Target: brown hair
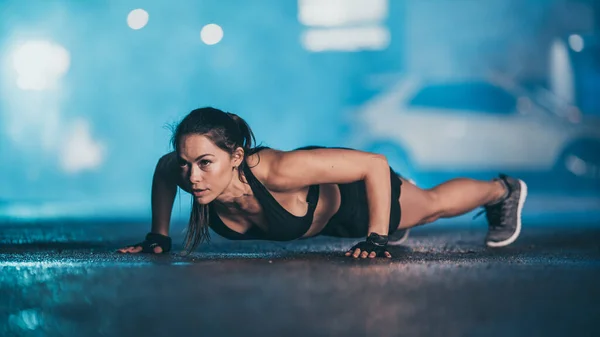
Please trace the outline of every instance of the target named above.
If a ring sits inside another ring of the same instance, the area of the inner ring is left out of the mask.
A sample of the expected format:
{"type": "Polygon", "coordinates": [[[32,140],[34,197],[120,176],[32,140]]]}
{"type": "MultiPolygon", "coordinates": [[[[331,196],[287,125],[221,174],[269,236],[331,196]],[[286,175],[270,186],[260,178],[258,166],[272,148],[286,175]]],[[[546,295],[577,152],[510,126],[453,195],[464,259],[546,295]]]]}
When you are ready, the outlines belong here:
{"type": "MultiPolygon", "coordinates": [[[[194,134],[203,135],[210,139],[216,146],[231,154],[240,146],[244,151],[244,159],[238,168],[238,173],[241,180],[246,161],[247,156],[255,152],[258,148],[254,148],[255,140],[254,135],[250,127],[242,118],[235,114],[226,112],[212,107],[206,107],[193,110],[175,127],[171,141],[175,151],[178,151],[181,139],[187,135],[194,134]]],[[[209,225],[209,206],[198,203],[195,198],[192,201],[192,207],[185,239],[185,249],[187,254],[191,253],[201,242],[210,242],[209,225]]]]}

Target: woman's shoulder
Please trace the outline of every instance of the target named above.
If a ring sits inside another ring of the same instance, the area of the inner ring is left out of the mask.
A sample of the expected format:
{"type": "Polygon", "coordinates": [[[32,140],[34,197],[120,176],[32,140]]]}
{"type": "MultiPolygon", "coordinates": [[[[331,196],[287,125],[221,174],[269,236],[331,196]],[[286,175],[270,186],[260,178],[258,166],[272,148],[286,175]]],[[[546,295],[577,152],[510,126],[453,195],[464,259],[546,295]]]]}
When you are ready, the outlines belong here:
{"type": "Polygon", "coordinates": [[[156,166],[156,168],[159,172],[164,173],[170,176],[177,174],[179,165],[178,163],[176,151],[172,151],[160,157],[156,166]]]}
{"type": "MultiPolygon", "coordinates": [[[[247,157],[246,163],[253,176],[266,188],[271,192],[281,193],[296,192],[299,188],[298,186],[291,187],[286,179],[282,179],[282,175],[280,174],[281,166],[281,160],[282,156],[289,152],[293,152],[295,150],[287,151],[270,148],[265,148],[247,157]]],[[[309,187],[307,186],[302,186],[300,188],[309,187]]]]}
{"type": "Polygon", "coordinates": [[[303,151],[323,148],[324,147],[310,146],[287,151],[265,147],[253,152],[247,157],[246,162],[248,168],[256,179],[269,190],[273,192],[293,192],[309,186],[298,186],[298,180],[290,181],[290,175],[286,173],[290,170],[298,171],[303,169],[298,167],[297,161],[285,160],[287,154],[294,156],[295,151],[303,151]]]}
{"type": "Polygon", "coordinates": [[[283,151],[276,149],[265,147],[263,147],[252,152],[246,159],[246,163],[247,167],[251,170],[252,175],[257,179],[264,185],[269,185],[269,175],[274,164],[277,159],[278,155],[282,153],[283,151]]]}

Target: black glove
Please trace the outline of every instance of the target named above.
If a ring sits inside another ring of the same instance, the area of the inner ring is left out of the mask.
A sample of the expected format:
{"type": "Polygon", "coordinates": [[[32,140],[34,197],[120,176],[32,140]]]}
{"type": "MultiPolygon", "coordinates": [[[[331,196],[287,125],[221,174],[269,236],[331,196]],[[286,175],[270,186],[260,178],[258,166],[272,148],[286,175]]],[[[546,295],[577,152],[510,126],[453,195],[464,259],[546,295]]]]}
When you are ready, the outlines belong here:
{"type": "Polygon", "coordinates": [[[170,252],[172,243],[171,237],[155,233],[148,233],[144,241],[133,245],[133,247],[138,247],[138,246],[142,247],[142,253],[154,253],[154,248],[157,246],[162,247],[163,253],[170,252]]]}
{"type": "Polygon", "coordinates": [[[350,255],[352,255],[356,249],[360,249],[361,253],[366,251],[369,255],[372,251],[376,253],[376,257],[387,257],[384,252],[387,252],[388,236],[386,235],[380,235],[376,233],[372,233],[367,237],[366,241],[360,242],[352,247],[349,251],[350,255]]]}

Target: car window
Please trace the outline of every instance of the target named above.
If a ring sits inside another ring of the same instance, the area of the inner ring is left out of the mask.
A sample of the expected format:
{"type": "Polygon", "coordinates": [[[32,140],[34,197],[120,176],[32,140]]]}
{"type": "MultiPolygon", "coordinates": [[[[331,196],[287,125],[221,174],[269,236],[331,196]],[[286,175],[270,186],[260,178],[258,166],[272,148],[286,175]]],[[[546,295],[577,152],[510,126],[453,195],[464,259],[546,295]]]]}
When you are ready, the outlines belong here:
{"type": "Polygon", "coordinates": [[[449,83],[432,85],[426,86],[415,94],[407,103],[411,107],[443,109],[447,109],[496,114],[508,114],[516,112],[517,98],[512,95],[501,88],[488,83],[470,82],[464,83],[449,83]]]}

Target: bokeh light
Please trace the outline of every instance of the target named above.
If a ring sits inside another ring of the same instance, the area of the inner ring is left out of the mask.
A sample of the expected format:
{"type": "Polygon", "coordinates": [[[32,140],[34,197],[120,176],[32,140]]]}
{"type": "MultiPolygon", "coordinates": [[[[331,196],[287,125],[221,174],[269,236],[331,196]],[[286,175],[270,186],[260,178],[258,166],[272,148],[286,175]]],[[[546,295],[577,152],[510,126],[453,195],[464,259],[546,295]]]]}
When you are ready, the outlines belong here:
{"type": "Polygon", "coordinates": [[[222,29],[219,25],[215,24],[206,24],[202,29],[200,35],[203,42],[208,45],[213,45],[219,43],[222,39],[224,34],[222,29]]]}
{"type": "Polygon", "coordinates": [[[139,30],[147,25],[149,19],[149,15],[145,10],[141,9],[135,9],[130,12],[127,18],[127,22],[129,27],[135,30],[139,30]]]}
{"type": "Polygon", "coordinates": [[[584,42],[583,38],[579,35],[578,34],[574,34],[569,36],[569,44],[571,48],[572,49],[577,52],[581,52],[583,50],[584,46],[584,42]]]}
{"type": "Polygon", "coordinates": [[[30,41],[22,44],[13,54],[13,66],[17,73],[16,85],[23,90],[43,90],[53,87],[60,78],[68,71],[70,64],[70,53],[63,47],[49,41],[30,41]]]}

